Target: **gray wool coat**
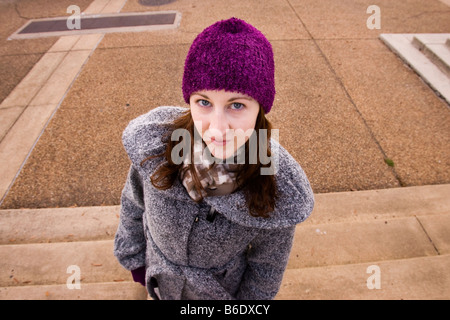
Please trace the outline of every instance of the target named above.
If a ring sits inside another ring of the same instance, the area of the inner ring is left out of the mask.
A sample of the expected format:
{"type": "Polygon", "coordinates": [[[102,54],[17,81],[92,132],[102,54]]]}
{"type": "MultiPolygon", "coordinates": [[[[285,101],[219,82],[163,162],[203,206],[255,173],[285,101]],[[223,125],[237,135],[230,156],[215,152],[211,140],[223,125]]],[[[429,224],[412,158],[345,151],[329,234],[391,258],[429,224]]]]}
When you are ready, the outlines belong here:
{"type": "Polygon", "coordinates": [[[306,219],[312,211],[314,203],[313,193],[305,173],[291,155],[275,141],[271,140],[272,152],[277,152],[279,167],[276,177],[277,185],[280,195],[274,211],[269,218],[252,217],[248,212],[242,191],[238,191],[228,195],[207,197],[200,203],[194,203],[179,179],[169,190],[159,190],[152,186],[150,178],[156,167],[164,161],[161,157],[150,160],[141,165],[141,161],[149,156],[162,153],[166,148],[160,138],[168,131],[167,124],[180,115],[185,108],[177,107],[159,107],[129,122],[123,134],[123,143],[132,164],[121,197],[120,221],[115,238],[114,253],[121,265],[129,271],[145,266],[147,290],[153,298],[157,298],[154,289],[157,285],[161,299],[273,299],[278,292],[288,260],[294,236],[295,226],[306,219]],[[211,212],[216,212],[215,218],[211,219],[211,212]]]}

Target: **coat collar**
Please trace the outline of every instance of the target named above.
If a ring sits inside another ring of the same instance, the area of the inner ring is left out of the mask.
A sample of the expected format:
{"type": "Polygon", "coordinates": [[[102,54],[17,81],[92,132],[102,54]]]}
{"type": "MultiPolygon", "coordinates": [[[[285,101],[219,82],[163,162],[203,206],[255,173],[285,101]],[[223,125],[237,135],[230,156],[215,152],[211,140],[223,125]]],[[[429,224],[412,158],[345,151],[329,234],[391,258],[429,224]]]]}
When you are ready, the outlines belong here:
{"type": "MultiPolygon", "coordinates": [[[[235,223],[245,226],[267,229],[290,227],[305,220],[311,214],[314,204],[314,197],[308,180],[303,170],[293,157],[275,140],[271,140],[272,151],[277,160],[276,180],[279,196],[275,209],[268,218],[254,217],[249,214],[243,191],[236,191],[232,194],[219,196],[212,196],[204,198],[204,202],[235,223]]],[[[163,153],[166,145],[161,141],[161,137],[168,131],[167,125],[187,109],[178,107],[159,107],[131,121],[123,134],[123,144],[131,160],[136,167],[140,167],[140,162],[150,155],[155,155],[163,153]]],[[[193,202],[180,180],[176,179],[174,185],[166,190],[159,190],[161,195],[177,201],[193,202]]],[[[145,171],[145,175],[148,179],[156,168],[164,161],[160,158],[147,161],[141,169],[145,171]]]]}
{"type": "MultiPolygon", "coordinates": [[[[276,204],[275,210],[271,212],[269,218],[255,217],[251,216],[247,207],[244,192],[239,190],[227,195],[205,197],[203,202],[233,222],[246,227],[266,229],[284,228],[293,226],[303,221],[311,214],[314,204],[313,194],[305,174],[296,161],[279,145],[281,155],[279,159],[280,163],[280,167],[276,175],[276,181],[279,193],[279,199],[276,204]]],[[[176,179],[172,187],[166,190],[159,190],[155,194],[169,198],[175,201],[189,202],[192,203],[193,201],[180,180],[176,179]]],[[[146,172],[145,176],[148,179],[157,166],[147,165],[144,167],[146,172]]]]}

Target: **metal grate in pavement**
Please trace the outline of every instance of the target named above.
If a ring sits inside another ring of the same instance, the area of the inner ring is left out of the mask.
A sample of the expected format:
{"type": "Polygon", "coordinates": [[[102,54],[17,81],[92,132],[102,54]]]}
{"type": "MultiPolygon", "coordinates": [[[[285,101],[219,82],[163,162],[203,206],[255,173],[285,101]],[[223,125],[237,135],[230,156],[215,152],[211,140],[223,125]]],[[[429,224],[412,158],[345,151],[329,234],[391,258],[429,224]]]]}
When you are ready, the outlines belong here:
{"type": "Polygon", "coordinates": [[[9,39],[25,39],[42,37],[74,35],[94,33],[134,32],[169,29],[178,27],[181,15],[178,11],[161,11],[159,12],[129,13],[125,13],[101,15],[85,15],[81,14],[79,17],[79,29],[71,29],[71,23],[75,17],[72,16],[34,20],[30,20],[22,27],[10,36],[9,39]]]}

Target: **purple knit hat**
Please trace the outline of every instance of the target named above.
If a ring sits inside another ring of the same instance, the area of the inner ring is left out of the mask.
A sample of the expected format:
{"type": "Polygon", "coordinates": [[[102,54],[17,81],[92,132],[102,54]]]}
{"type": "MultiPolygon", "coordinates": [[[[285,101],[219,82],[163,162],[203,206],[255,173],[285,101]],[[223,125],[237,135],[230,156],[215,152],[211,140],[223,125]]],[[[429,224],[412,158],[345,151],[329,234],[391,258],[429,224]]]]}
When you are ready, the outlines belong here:
{"type": "Polygon", "coordinates": [[[263,108],[267,115],[273,104],[275,94],[274,65],[273,53],[271,44],[261,32],[251,25],[242,20],[235,18],[225,20],[219,21],[203,30],[196,38],[191,46],[186,59],[182,87],[184,99],[189,105],[189,100],[192,93],[202,90],[223,90],[243,93],[255,99],[263,108]]]}

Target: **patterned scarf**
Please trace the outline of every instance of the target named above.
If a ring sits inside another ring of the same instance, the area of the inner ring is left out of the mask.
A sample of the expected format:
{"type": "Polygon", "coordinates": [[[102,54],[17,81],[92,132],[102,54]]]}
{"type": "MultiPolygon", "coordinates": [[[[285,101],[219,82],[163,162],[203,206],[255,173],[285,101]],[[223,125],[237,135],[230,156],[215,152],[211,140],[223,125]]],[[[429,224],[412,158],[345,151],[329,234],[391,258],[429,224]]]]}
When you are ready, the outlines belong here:
{"type": "Polygon", "coordinates": [[[206,145],[201,138],[194,142],[193,151],[193,161],[196,174],[200,181],[202,187],[200,196],[196,189],[189,165],[189,159],[185,159],[181,172],[181,180],[189,195],[193,200],[197,201],[204,197],[208,196],[209,192],[225,186],[231,187],[230,193],[234,191],[237,187],[235,184],[236,174],[240,164],[237,164],[237,156],[234,157],[234,163],[228,164],[225,160],[218,164],[214,157],[205,155],[209,150],[205,151],[206,145]]]}

